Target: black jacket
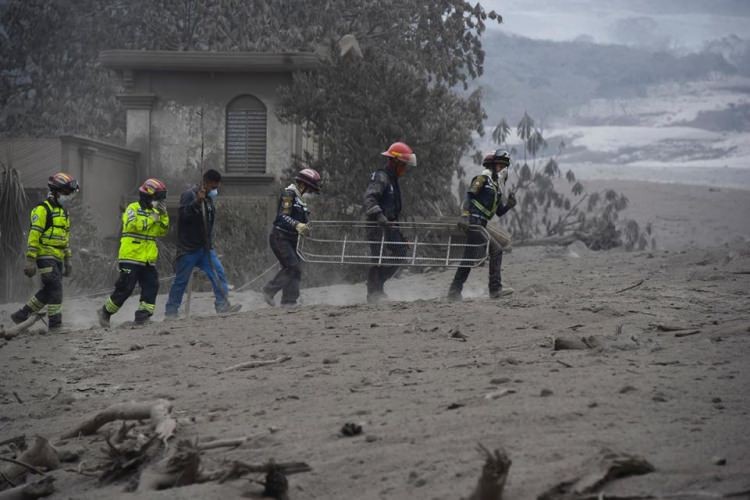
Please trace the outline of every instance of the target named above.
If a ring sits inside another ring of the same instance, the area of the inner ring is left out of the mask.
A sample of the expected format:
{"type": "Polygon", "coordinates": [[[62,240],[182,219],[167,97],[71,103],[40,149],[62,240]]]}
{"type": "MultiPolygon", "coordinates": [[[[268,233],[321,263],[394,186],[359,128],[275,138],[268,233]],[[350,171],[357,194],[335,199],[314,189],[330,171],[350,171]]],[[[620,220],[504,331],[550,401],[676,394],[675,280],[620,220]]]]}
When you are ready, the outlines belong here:
{"type": "Polygon", "coordinates": [[[397,177],[394,172],[383,168],[372,173],[364,197],[364,208],[366,216],[368,220],[377,220],[379,214],[383,214],[389,221],[395,221],[399,218],[402,206],[400,190],[397,177]]]}
{"type": "Polygon", "coordinates": [[[178,250],[182,253],[190,252],[199,249],[209,249],[213,247],[212,240],[212,234],[215,217],[215,207],[213,201],[210,197],[206,197],[204,202],[205,208],[205,225],[204,223],[202,207],[197,198],[198,186],[194,187],[182,193],[180,200],[180,204],[178,216],[178,250]]]}
{"type": "Polygon", "coordinates": [[[464,202],[464,210],[463,215],[471,217],[484,225],[488,221],[495,215],[502,216],[511,208],[507,204],[503,204],[502,199],[502,193],[498,183],[493,180],[489,170],[486,170],[481,174],[473,178],[464,202]]]}
{"type": "Polygon", "coordinates": [[[307,223],[309,220],[309,212],[296,187],[292,184],[282,191],[279,200],[277,215],[273,224],[274,228],[296,237],[297,234],[295,226],[299,223],[307,223]]]}

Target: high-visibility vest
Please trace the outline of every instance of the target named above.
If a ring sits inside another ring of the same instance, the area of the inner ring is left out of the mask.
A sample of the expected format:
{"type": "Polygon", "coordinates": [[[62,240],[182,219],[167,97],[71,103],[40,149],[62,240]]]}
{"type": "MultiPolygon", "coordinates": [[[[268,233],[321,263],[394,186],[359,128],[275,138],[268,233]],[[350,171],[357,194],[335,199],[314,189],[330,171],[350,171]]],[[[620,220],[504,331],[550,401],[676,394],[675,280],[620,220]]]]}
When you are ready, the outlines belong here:
{"type": "Polygon", "coordinates": [[[140,202],[132,202],[125,210],[122,216],[122,229],[118,259],[120,263],[127,263],[143,265],[153,265],[158,257],[158,247],[155,238],[167,235],[169,227],[169,218],[167,212],[160,212],[150,207],[144,208],[140,202]]]}

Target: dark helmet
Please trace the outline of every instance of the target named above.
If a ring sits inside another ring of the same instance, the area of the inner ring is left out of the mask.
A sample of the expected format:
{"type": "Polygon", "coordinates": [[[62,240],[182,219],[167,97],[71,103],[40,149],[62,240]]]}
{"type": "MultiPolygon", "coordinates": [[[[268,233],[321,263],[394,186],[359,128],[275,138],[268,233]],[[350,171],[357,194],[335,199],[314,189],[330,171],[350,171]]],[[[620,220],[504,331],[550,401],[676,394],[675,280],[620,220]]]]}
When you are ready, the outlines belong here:
{"type": "Polygon", "coordinates": [[[62,172],[58,172],[49,177],[48,184],[50,191],[66,195],[78,192],[80,189],[77,181],[69,174],[62,172]]]}
{"type": "Polygon", "coordinates": [[[159,201],[166,199],[167,193],[167,189],[166,184],[162,181],[158,179],[154,178],[147,178],[139,188],[139,192],[143,195],[145,195],[159,201]]]}
{"type": "Polygon", "coordinates": [[[320,187],[321,177],[319,173],[315,170],[310,168],[304,168],[295,176],[295,181],[303,183],[311,189],[316,192],[320,191],[320,187]]]}
{"type": "Polygon", "coordinates": [[[498,149],[491,153],[485,156],[481,164],[485,167],[493,167],[497,165],[501,165],[503,167],[507,167],[510,165],[511,159],[509,152],[502,149],[498,149]]]}

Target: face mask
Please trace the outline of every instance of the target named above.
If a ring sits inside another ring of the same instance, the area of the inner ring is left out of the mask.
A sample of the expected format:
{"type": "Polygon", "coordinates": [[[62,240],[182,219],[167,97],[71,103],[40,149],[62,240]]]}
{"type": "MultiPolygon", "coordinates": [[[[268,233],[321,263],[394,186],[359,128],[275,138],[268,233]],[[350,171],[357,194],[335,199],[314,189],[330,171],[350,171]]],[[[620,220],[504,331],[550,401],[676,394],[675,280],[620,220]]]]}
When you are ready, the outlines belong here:
{"type": "Polygon", "coordinates": [[[72,199],[74,195],[59,195],[57,199],[58,203],[63,206],[67,205],[72,199]]]}
{"type": "Polygon", "coordinates": [[[151,203],[151,207],[153,208],[157,208],[157,207],[159,203],[158,201],[154,200],[152,200],[151,203]]]}
{"type": "Polygon", "coordinates": [[[501,184],[505,184],[508,178],[508,169],[506,168],[499,173],[498,178],[499,176],[499,181],[501,184]]]}
{"type": "Polygon", "coordinates": [[[218,189],[211,189],[206,195],[212,199],[215,199],[218,195],[218,189]]]}

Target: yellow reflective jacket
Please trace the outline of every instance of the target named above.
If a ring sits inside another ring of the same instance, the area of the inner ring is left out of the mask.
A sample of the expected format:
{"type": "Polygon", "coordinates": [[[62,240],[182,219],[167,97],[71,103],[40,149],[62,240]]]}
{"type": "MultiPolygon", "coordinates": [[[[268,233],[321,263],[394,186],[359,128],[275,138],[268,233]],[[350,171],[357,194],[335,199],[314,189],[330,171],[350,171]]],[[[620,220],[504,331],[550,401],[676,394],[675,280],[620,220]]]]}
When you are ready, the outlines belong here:
{"type": "Polygon", "coordinates": [[[31,210],[31,222],[26,257],[31,259],[44,258],[51,258],[61,261],[72,255],[69,245],[70,223],[68,211],[53,200],[48,199],[31,210]]]}
{"type": "Polygon", "coordinates": [[[166,212],[159,212],[152,207],[144,208],[140,202],[132,202],[125,210],[122,217],[122,231],[118,259],[120,263],[127,263],[143,265],[156,263],[158,255],[158,247],[155,238],[167,235],[169,224],[169,218],[166,212]]]}

